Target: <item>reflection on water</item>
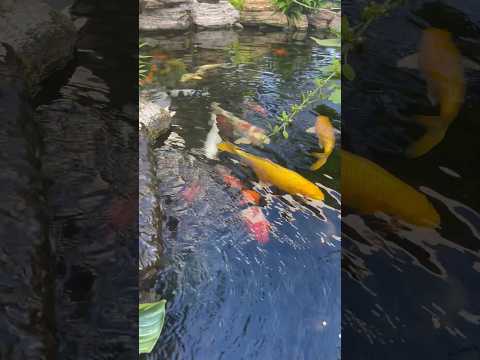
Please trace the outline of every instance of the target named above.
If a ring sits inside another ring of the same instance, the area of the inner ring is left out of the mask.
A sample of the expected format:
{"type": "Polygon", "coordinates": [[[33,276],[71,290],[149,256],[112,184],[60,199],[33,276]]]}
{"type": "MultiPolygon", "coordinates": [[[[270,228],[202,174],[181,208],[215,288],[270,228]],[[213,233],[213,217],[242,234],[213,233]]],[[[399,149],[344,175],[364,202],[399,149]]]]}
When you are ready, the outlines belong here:
{"type": "MultiPolygon", "coordinates": [[[[333,359],[339,356],[340,336],[340,221],[338,152],[334,151],[327,165],[315,174],[308,169],[315,159],[308,154],[318,147],[318,140],[304,130],[314,125],[319,103],[303,111],[290,129],[288,139],[278,138],[263,149],[244,145],[246,150],[274,161],[300,173],[320,186],[325,194],[325,203],[288,195],[259,183],[250,170],[241,166],[230,156],[220,154],[220,160],[207,160],[204,155],[204,143],[211,126],[211,102],[217,102],[225,109],[267,131],[281,112],[300,99],[301,92],[313,88],[312,80],[320,76],[319,66],[328,64],[338,55],[331,49],[316,48],[303,34],[267,33],[233,32],[206,32],[180,37],[162,35],[144,39],[150,46],[146,52],[152,56],[158,70],[143,90],[156,102],[170,105],[176,113],[172,132],[164,145],[155,150],[160,182],[158,193],[165,211],[163,233],[166,250],[153,290],[168,300],[167,319],[162,335],[151,358],[166,359],[333,359]],[[245,189],[252,189],[261,195],[260,210],[271,225],[269,241],[263,244],[255,240],[241,216],[250,206],[243,204],[240,191],[227,184],[219,171],[219,164],[238,178],[245,189]],[[202,79],[185,82],[178,81],[186,73],[193,73],[199,66],[211,63],[226,64],[206,74],[202,79]]],[[[326,102],[333,114],[332,120],[339,129],[339,108],[326,102]]]]}
{"type": "MultiPolygon", "coordinates": [[[[478,43],[480,24],[478,1],[456,1],[452,7],[436,2],[419,2],[393,11],[391,17],[379,20],[368,30],[362,51],[351,53],[349,60],[358,71],[355,82],[343,82],[344,101],[342,146],[355,153],[372,160],[426,196],[440,216],[440,227],[431,229],[415,227],[388,216],[361,215],[343,203],[342,241],[343,245],[342,282],[344,286],[342,329],[342,340],[345,346],[343,355],[348,358],[397,359],[414,358],[477,359],[480,340],[478,318],[480,311],[478,300],[479,243],[478,184],[472,166],[478,159],[476,135],[479,129],[478,87],[479,83],[478,71],[465,72],[466,96],[458,114],[449,127],[443,140],[424,156],[410,160],[403,154],[407,146],[424,134],[425,130],[410,120],[417,114],[438,115],[440,110],[428,99],[425,79],[418,70],[396,68],[397,60],[417,50],[423,26],[433,26],[446,29],[452,34],[455,45],[462,53],[477,61],[480,53],[478,43]]],[[[344,12],[353,19],[358,19],[360,5],[344,0],[344,12]]]]}

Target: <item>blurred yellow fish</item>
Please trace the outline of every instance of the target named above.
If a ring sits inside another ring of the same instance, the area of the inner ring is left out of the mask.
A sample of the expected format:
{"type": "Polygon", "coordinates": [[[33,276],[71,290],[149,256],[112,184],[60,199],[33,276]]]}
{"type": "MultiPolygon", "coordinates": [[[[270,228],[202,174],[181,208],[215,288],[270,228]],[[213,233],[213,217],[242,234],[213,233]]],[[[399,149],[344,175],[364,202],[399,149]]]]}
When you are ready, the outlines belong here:
{"type": "Polygon", "coordinates": [[[426,80],[427,84],[428,96],[433,105],[440,104],[440,116],[417,116],[417,122],[425,128],[426,132],[423,136],[408,147],[406,151],[406,156],[415,158],[425,154],[442,141],[450,124],[457,116],[463,104],[465,96],[465,83],[464,68],[468,67],[476,69],[480,69],[479,65],[463,57],[453,41],[451,34],[447,31],[436,28],[428,28],[423,31],[418,53],[406,57],[398,61],[398,67],[419,68],[426,80]]]}
{"type": "Polygon", "coordinates": [[[312,170],[318,170],[327,162],[328,158],[334,149],[335,145],[335,138],[334,129],[331,123],[329,117],[321,115],[317,117],[315,127],[307,129],[307,132],[312,133],[316,133],[320,144],[323,148],[323,153],[313,153],[311,154],[319,159],[309,168],[312,170]]]}
{"type": "Polygon", "coordinates": [[[324,195],[320,189],[314,184],[297,173],[272,162],[272,161],[250,154],[240,149],[236,146],[228,142],[223,142],[218,145],[219,150],[228,152],[240,156],[254,171],[260,180],[273,185],[277,187],[281,190],[291,194],[299,194],[318,200],[324,200],[324,195]]]}
{"type": "Polygon", "coordinates": [[[225,64],[207,64],[205,65],[199,66],[195,72],[193,73],[189,73],[185,74],[181,77],[180,82],[188,82],[194,80],[202,80],[208,71],[210,71],[225,66],[225,64]]]}
{"type": "Polygon", "coordinates": [[[440,225],[440,216],[430,202],[427,197],[371,161],[341,149],[341,185],[342,203],[365,214],[374,214],[378,211],[403,220],[408,223],[420,226],[434,228],[440,225]]]}

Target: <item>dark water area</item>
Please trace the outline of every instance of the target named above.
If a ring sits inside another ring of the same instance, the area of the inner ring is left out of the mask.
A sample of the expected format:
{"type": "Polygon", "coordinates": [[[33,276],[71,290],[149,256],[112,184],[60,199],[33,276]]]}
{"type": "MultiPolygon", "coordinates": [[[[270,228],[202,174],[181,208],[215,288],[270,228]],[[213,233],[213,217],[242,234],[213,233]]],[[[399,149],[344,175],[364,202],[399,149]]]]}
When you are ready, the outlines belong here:
{"type": "Polygon", "coordinates": [[[314,79],[321,77],[320,67],[331,63],[339,54],[333,49],[319,48],[304,34],[220,31],[184,35],[160,34],[141,37],[140,42],[147,42],[144,53],[151,56],[158,70],[142,89],[154,102],[171,105],[170,109],[176,112],[170,137],[155,151],[158,163],[160,185],[158,195],[163,204],[166,219],[162,235],[166,248],[163,263],[150,290],[167,300],[166,321],[162,335],[149,359],[336,359],[340,355],[340,248],[339,155],[336,149],[325,167],[315,173],[308,170],[314,159],[308,154],[318,148],[318,139],[304,130],[314,125],[316,116],[327,109],[336,128],[340,129],[340,108],[329,102],[314,104],[302,112],[289,130],[289,139],[275,138],[263,149],[249,145],[242,146],[246,151],[262,156],[298,172],[321,187],[325,194],[325,203],[293,197],[271,187],[260,186],[251,171],[232,161],[232,157],[221,153],[216,161],[206,158],[204,145],[211,127],[211,102],[218,102],[221,107],[266,130],[281,112],[300,100],[301,93],[314,88],[314,79]],[[267,244],[259,244],[249,232],[241,218],[242,211],[247,209],[241,205],[239,193],[226,185],[218,171],[219,166],[230,169],[246,188],[256,190],[262,197],[260,208],[272,227],[267,244]],[[179,82],[182,74],[193,72],[199,65],[222,63],[226,65],[197,81],[179,82]],[[184,193],[196,188],[199,195],[193,200],[186,199],[184,193]],[[180,89],[190,90],[186,96],[173,96],[180,89]]]}
{"type": "MultiPolygon", "coordinates": [[[[478,291],[480,238],[479,183],[476,166],[480,153],[478,148],[480,79],[478,71],[466,71],[466,97],[459,114],[449,128],[443,141],[422,157],[410,159],[403,154],[406,147],[425,130],[409,120],[416,114],[435,115],[439,110],[429,102],[425,81],[417,70],[396,68],[396,61],[416,51],[423,28],[430,26],[447,29],[452,35],[456,45],[463,54],[478,62],[480,58],[480,9],[476,1],[423,2],[415,1],[391,11],[390,15],[375,21],[367,31],[362,47],[349,55],[349,62],[358,72],[354,82],[342,81],[343,99],[342,146],[348,150],[370,159],[427,196],[442,219],[438,229],[425,229],[412,226],[397,226],[387,217],[361,216],[344,204],[342,211],[342,289],[342,340],[344,347],[342,355],[346,358],[391,359],[419,358],[454,359],[478,359],[480,340],[478,291]]],[[[344,1],[341,8],[355,26],[364,3],[344,1]]]]}
{"type": "MultiPolygon", "coordinates": [[[[138,83],[137,62],[138,50],[137,15],[112,14],[85,10],[80,13],[68,12],[80,26],[74,59],[62,70],[54,74],[42,85],[42,89],[33,101],[33,116],[41,143],[38,153],[44,187],[48,238],[51,253],[44,259],[52,268],[50,283],[54,288],[48,301],[51,320],[48,331],[55,339],[49,344],[50,358],[67,359],[91,359],[100,358],[131,359],[138,356],[138,205],[138,83]]],[[[72,2],[56,1],[51,4],[63,10],[72,2]]],[[[82,1],[76,1],[75,6],[80,6],[82,1]]]]}

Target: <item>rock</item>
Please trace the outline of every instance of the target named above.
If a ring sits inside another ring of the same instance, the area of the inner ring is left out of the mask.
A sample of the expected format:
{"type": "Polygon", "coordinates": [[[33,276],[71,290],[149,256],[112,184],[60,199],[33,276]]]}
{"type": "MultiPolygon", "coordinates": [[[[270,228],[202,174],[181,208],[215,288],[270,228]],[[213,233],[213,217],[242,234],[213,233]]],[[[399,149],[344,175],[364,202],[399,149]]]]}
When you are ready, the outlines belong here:
{"type": "Polygon", "coordinates": [[[336,15],[329,24],[329,29],[334,31],[339,32],[341,31],[341,17],[340,15],[336,15]]]}
{"type": "Polygon", "coordinates": [[[25,80],[32,93],[37,93],[39,84],[57,70],[61,69],[72,59],[76,40],[76,31],[74,25],[66,15],[60,13],[40,1],[16,0],[2,0],[0,7],[0,41],[11,45],[25,68],[25,80]]]}
{"type": "Polygon", "coordinates": [[[145,97],[141,95],[139,98],[139,124],[141,128],[142,124],[146,129],[151,142],[153,142],[166,133],[170,129],[173,113],[157,104],[149,100],[145,97]]]}
{"type": "Polygon", "coordinates": [[[307,30],[309,26],[308,19],[306,15],[301,15],[297,17],[292,19],[289,19],[289,26],[293,28],[295,28],[299,30],[307,30]]]}
{"type": "Polygon", "coordinates": [[[240,21],[244,26],[254,26],[265,25],[275,27],[285,28],[289,26],[288,18],[284,14],[273,11],[258,11],[260,12],[252,11],[245,10],[241,12],[240,21]]]}
{"type": "Polygon", "coordinates": [[[140,41],[147,44],[147,46],[154,48],[157,47],[161,48],[164,51],[181,51],[190,48],[192,40],[190,36],[185,35],[181,33],[177,34],[176,33],[172,34],[155,34],[155,37],[142,37],[140,41]]]}
{"type": "Polygon", "coordinates": [[[306,15],[300,15],[299,17],[290,19],[276,8],[271,0],[246,0],[242,12],[241,10],[240,20],[243,25],[248,26],[269,26],[283,28],[295,28],[301,30],[308,30],[308,19],[306,15]]]}
{"type": "Polygon", "coordinates": [[[48,235],[47,205],[44,200],[44,187],[39,158],[42,146],[30,99],[26,94],[21,77],[21,66],[11,47],[6,49],[0,43],[0,111],[1,115],[0,130],[0,195],[2,200],[0,204],[0,252],[2,256],[0,263],[2,295],[0,302],[0,318],[2,343],[0,353],[0,358],[48,360],[54,356],[56,347],[55,332],[51,325],[54,320],[54,308],[53,303],[55,282],[51,282],[54,271],[52,264],[55,260],[48,235]]]}
{"type": "Polygon", "coordinates": [[[192,20],[190,15],[191,9],[191,0],[144,0],[141,13],[139,17],[139,29],[143,31],[174,30],[186,30],[190,28],[192,24],[192,20]]]}
{"type": "MultiPolygon", "coordinates": [[[[308,15],[308,21],[311,26],[317,29],[326,29],[330,28],[330,23],[335,20],[341,22],[340,15],[333,11],[328,9],[322,9],[314,13],[308,15]]],[[[333,25],[336,26],[336,24],[333,25]]]]}
{"type": "Polygon", "coordinates": [[[194,1],[192,4],[192,17],[193,23],[197,26],[207,28],[223,28],[232,26],[240,20],[240,14],[228,1],[222,0],[217,3],[212,4],[194,1]]]}
{"type": "Polygon", "coordinates": [[[238,42],[238,33],[232,30],[208,30],[206,31],[202,31],[194,34],[194,43],[197,48],[207,49],[222,50],[238,42]]]}

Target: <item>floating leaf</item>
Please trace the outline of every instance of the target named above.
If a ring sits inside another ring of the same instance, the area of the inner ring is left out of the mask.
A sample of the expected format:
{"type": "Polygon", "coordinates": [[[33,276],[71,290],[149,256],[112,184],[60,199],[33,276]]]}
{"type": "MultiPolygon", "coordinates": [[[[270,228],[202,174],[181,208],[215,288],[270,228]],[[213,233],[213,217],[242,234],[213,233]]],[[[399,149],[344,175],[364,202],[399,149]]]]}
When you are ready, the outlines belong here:
{"type": "Polygon", "coordinates": [[[166,300],[162,300],[154,303],[139,304],[139,354],[146,353],[150,353],[153,349],[161,333],[165,319],[165,310],[166,300]]]}
{"type": "Polygon", "coordinates": [[[342,66],[342,70],[343,74],[348,80],[352,81],[354,80],[356,75],[354,70],[352,66],[349,64],[347,63],[342,66]]]}
{"type": "Polygon", "coordinates": [[[339,38],[323,39],[319,39],[314,37],[310,37],[320,46],[327,47],[341,47],[341,41],[339,38]]]}

